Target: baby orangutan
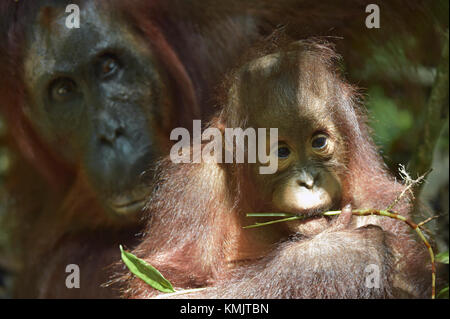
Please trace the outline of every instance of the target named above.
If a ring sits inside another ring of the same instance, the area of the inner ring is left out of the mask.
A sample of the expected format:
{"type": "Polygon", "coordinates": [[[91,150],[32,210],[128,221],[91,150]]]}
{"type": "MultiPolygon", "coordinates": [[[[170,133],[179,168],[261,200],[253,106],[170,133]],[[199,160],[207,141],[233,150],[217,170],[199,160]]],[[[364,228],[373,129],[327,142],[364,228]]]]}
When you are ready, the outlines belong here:
{"type": "MultiPolygon", "coordinates": [[[[351,210],[365,208],[386,209],[404,188],[387,171],[369,135],[365,117],[358,105],[355,90],[341,79],[334,66],[335,54],[328,46],[306,42],[298,42],[282,50],[254,59],[232,74],[223,108],[211,125],[224,132],[224,128],[278,128],[278,146],[267,145],[271,158],[278,161],[278,170],[273,174],[259,174],[260,163],[225,163],[176,164],[167,159],[159,165],[153,193],[144,212],[149,219],[148,228],[141,244],[132,252],[157,268],[178,289],[209,287],[201,292],[179,295],[184,298],[385,298],[426,296],[430,289],[426,250],[411,235],[407,226],[396,220],[376,216],[352,217],[351,210]],[[303,216],[304,220],[249,229],[242,227],[255,223],[255,219],[245,217],[246,213],[288,212],[303,216]],[[322,212],[342,209],[340,217],[323,217],[322,212]]],[[[141,298],[154,296],[159,293],[138,279],[127,274],[125,281],[124,297],[141,298]]],[[[394,209],[404,217],[410,212],[409,198],[403,198],[394,209]]]]}

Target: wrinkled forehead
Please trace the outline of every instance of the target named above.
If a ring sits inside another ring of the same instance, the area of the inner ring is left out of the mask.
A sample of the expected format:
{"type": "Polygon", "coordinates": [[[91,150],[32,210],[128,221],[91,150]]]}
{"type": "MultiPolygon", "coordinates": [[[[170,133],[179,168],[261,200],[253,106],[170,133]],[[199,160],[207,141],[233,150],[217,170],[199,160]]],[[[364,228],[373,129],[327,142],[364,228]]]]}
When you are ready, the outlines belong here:
{"type": "Polygon", "coordinates": [[[331,120],[334,90],[332,84],[332,76],[320,58],[309,53],[288,52],[272,54],[258,59],[246,65],[241,74],[241,80],[239,92],[241,104],[247,108],[249,117],[249,124],[261,127],[266,127],[291,128],[295,130],[299,127],[311,126],[315,127],[324,125],[331,120]]]}
{"type": "Polygon", "coordinates": [[[83,52],[82,44],[86,41],[86,36],[91,39],[95,36],[100,42],[102,40],[100,35],[105,33],[110,27],[107,20],[105,22],[104,14],[99,14],[98,5],[92,2],[83,3],[77,4],[80,9],[80,28],[71,28],[66,25],[66,21],[71,20],[71,12],[65,12],[67,6],[59,4],[54,4],[40,7],[34,16],[34,20],[29,29],[28,36],[28,49],[42,54],[49,53],[55,53],[55,50],[67,47],[71,44],[76,43],[80,45],[74,46],[74,50],[71,54],[76,57],[83,52]]]}
{"type": "Polygon", "coordinates": [[[65,12],[67,3],[63,2],[40,7],[36,14],[28,32],[25,69],[26,75],[31,82],[41,75],[49,70],[55,70],[62,73],[72,71],[75,64],[86,62],[91,56],[92,52],[98,52],[120,43],[124,40],[133,41],[133,37],[130,30],[123,28],[114,32],[118,27],[117,21],[109,16],[112,12],[102,9],[106,6],[95,1],[83,1],[78,4],[80,11],[80,28],[69,28],[66,24],[67,19],[71,20],[71,12],[65,12]]]}

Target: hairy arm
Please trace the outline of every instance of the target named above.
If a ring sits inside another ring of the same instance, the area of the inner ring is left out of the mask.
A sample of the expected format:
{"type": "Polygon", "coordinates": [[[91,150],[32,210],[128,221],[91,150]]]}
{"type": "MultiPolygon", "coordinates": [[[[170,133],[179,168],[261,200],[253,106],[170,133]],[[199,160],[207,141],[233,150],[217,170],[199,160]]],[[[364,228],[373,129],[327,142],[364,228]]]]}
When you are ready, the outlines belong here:
{"type": "Polygon", "coordinates": [[[277,247],[275,252],[253,265],[236,270],[231,279],[203,292],[195,297],[218,298],[379,298],[392,296],[390,289],[391,283],[390,276],[392,265],[390,252],[385,243],[385,237],[383,232],[378,226],[366,226],[356,230],[329,232],[324,232],[311,239],[287,242],[277,247]],[[375,268],[379,275],[376,282],[371,281],[369,277],[373,272],[375,268]],[[368,285],[365,280],[370,280],[368,285]]]}

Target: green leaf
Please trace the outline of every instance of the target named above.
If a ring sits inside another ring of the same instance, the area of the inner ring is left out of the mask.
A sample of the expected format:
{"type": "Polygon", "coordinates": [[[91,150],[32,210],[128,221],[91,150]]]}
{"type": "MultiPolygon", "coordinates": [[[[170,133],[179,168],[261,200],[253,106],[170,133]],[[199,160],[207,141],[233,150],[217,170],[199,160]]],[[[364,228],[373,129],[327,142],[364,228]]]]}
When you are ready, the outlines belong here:
{"type": "Polygon", "coordinates": [[[436,261],[441,262],[439,263],[449,264],[449,252],[447,251],[448,252],[443,252],[436,255],[436,261]]]}
{"type": "Polygon", "coordinates": [[[438,293],[437,298],[444,299],[449,299],[449,286],[448,286],[444,288],[438,293]]]}
{"type": "Polygon", "coordinates": [[[175,291],[171,283],[166,279],[163,276],[158,270],[143,260],[139,258],[128,252],[124,251],[120,244],[121,258],[125,264],[134,275],[141,279],[152,287],[162,292],[170,293],[175,291]]]}

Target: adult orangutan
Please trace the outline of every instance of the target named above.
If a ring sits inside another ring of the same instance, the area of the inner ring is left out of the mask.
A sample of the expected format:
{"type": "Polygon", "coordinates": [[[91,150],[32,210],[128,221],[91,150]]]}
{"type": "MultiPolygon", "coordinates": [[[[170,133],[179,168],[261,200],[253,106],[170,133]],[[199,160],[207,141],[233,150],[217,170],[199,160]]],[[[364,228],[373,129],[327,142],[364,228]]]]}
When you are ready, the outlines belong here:
{"type": "MultiPolygon", "coordinates": [[[[202,118],[201,105],[207,98],[215,79],[258,34],[245,11],[219,8],[203,17],[196,1],[188,5],[180,1],[49,1],[5,1],[0,5],[1,35],[1,70],[0,99],[9,130],[11,148],[17,151],[7,188],[12,197],[4,196],[9,208],[7,228],[12,234],[10,251],[18,252],[19,272],[15,285],[14,297],[107,297],[115,294],[111,290],[100,288],[100,284],[108,280],[108,273],[104,268],[118,257],[118,242],[132,246],[135,233],[139,230],[138,213],[148,192],[139,177],[159,155],[166,154],[170,145],[169,134],[174,127],[190,127],[192,119],[202,118]],[[80,266],[81,280],[79,289],[66,289],[65,280],[68,275],[65,270],[68,263],[80,266]],[[65,24],[68,14],[64,10],[70,2],[80,7],[80,28],[69,29],[65,24]]],[[[208,3],[201,1],[202,8],[208,3]]]]}
{"type": "MultiPolygon", "coordinates": [[[[218,161],[185,164],[173,163],[170,158],[164,160],[157,171],[156,186],[145,209],[149,221],[145,237],[133,252],[154,266],[177,288],[209,287],[203,291],[182,297],[249,298],[374,298],[425,297],[429,293],[431,282],[427,251],[423,243],[415,241],[408,226],[397,220],[375,216],[365,217],[352,217],[352,209],[385,209],[395,201],[405,186],[395,180],[388,172],[369,135],[365,115],[359,104],[359,97],[354,88],[342,80],[335,65],[336,54],[326,45],[307,42],[299,42],[258,58],[244,65],[229,77],[230,88],[221,113],[211,126],[225,132],[221,140],[228,140],[226,128],[242,128],[250,141],[248,129],[278,128],[278,142],[265,144],[272,160],[278,161],[278,170],[273,174],[261,174],[262,161],[238,163],[228,164],[217,154],[225,154],[227,148],[216,154],[218,161]],[[251,229],[242,228],[254,222],[244,215],[250,213],[293,213],[305,219],[251,229]],[[376,287],[367,285],[366,277],[375,267],[378,272],[376,287]],[[329,210],[343,210],[338,218],[325,217],[321,214],[329,210]]],[[[139,279],[129,277],[124,291],[126,297],[141,298],[153,296],[158,292],[139,279]]],[[[410,206],[408,194],[400,200],[394,209],[403,216],[409,216],[410,206]]],[[[207,155],[213,149],[202,145],[207,155]]],[[[247,156],[254,143],[246,147],[247,156]]],[[[243,146],[236,141],[235,149],[243,146]]]]}

